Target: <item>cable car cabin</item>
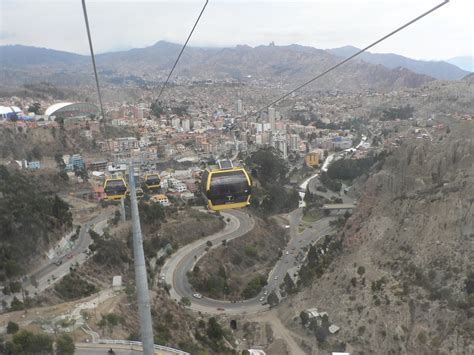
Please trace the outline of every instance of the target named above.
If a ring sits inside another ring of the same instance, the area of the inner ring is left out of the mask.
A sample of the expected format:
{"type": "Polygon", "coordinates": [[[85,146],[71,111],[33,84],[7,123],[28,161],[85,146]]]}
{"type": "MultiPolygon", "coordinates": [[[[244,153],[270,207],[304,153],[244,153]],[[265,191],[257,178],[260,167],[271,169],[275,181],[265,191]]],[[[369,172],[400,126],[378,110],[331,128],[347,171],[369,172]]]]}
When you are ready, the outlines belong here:
{"type": "Polygon", "coordinates": [[[127,190],[127,185],[124,179],[122,178],[109,178],[105,180],[104,186],[104,190],[106,194],[106,199],[109,200],[118,200],[125,197],[128,189],[127,190]]]}
{"type": "Polygon", "coordinates": [[[207,199],[209,209],[216,211],[226,209],[242,208],[249,205],[251,193],[251,180],[245,169],[240,167],[234,167],[230,161],[219,161],[219,168],[209,168],[202,174],[202,190],[204,195],[207,199]]]}
{"type": "Polygon", "coordinates": [[[151,173],[153,174],[146,174],[145,177],[145,184],[146,188],[150,190],[159,189],[161,185],[160,184],[161,182],[159,174],[155,173],[151,173]]]}

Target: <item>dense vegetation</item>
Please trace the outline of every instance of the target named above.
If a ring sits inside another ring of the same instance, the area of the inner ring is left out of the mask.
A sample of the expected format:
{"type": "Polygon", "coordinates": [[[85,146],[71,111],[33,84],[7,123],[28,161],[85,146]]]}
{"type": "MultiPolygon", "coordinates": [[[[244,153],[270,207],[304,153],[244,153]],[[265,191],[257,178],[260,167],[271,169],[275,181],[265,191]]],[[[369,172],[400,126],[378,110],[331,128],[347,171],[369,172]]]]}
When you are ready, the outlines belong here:
{"type": "Polygon", "coordinates": [[[223,299],[235,301],[252,298],[260,293],[267,283],[267,274],[271,269],[285,245],[287,241],[287,232],[270,219],[264,221],[258,218],[254,229],[245,236],[229,241],[223,241],[222,246],[208,251],[208,254],[199,261],[192,271],[188,273],[188,280],[195,290],[205,296],[216,299],[223,299]]]}
{"type": "Polygon", "coordinates": [[[252,177],[257,180],[260,184],[254,184],[251,206],[263,214],[268,215],[290,211],[298,207],[299,197],[298,193],[295,189],[289,190],[284,187],[287,181],[288,168],[285,161],[281,158],[279,154],[273,147],[260,149],[252,153],[248,158],[246,162],[250,169],[252,177]]]}
{"type": "Polygon", "coordinates": [[[68,300],[73,300],[78,299],[89,296],[96,292],[97,292],[97,288],[92,284],[81,278],[76,272],[72,272],[65,276],[55,285],[54,289],[63,299],[68,300]]]}
{"type": "Polygon", "coordinates": [[[72,216],[69,210],[69,205],[57,196],[52,196],[42,192],[41,187],[36,184],[30,175],[16,171],[9,170],[4,166],[0,166],[0,282],[15,280],[25,272],[24,267],[29,262],[29,258],[44,247],[50,246],[56,237],[72,227],[72,216]]]}
{"type": "Polygon", "coordinates": [[[382,121],[394,120],[398,119],[405,120],[413,117],[414,109],[414,107],[408,104],[404,106],[394,107],[389,108],[382,111],[382,117],[379,119],[382,121]]]}
{"type": "Polygon", "coordinates": [[[322,276],[333,260],[335,256],[340,254],[342,250],[342,237],[332,237],[326,236],[321,244],[311,245],[305,262],[301,268],[299,274],[298,286],[308,287],[313,281],[315,277],[319,278],[322,276]]]}
{"type": "Polygon", "coordinates": [[[101,236],[93,231],[89,231],[89,232],[93,241],[89,247],[90,251],[94,253],[93,258],[94,262],[100,265],[112,267],[115,266],[119,266],[124,263],[129,263],[129,257],[127,251],[128,247],[122,240],[111,236],[106,232],[101,236]]]}
{"type": "Polygon", "coordinates": [[[329,178],[334,179],[347,180],[351,180],[363,174],[368,172],[372,165],[378,160],[375,156],[358,159],[343,159],[337,160],[331,163],[328,168],[327,174],[329,178]]]}
{"type": "Polygon", "coordinates": [[[327,188],[338,193],[340,190],[342,185],[341,181],[349,181],[365,174],[368,174],[371,168],[378,162],[383,162],[387,155],[387,152],[382,152],[377,155],[368,155],[367,157],[359,159],[342,159],[332,162],[329,166],[327,172],[321,172],[320,179],[321,183],[327,188]]]}
{"type": "MultiPolygon", "coordinates": [[[[35,333],[25,330],[16,331],[11,341],[8,341],[4,343],[0,339],[0,353],[8,355],[48,354],[53,354],[53,338],[47,334],[35,333]]],[[[55,353],[58,355],[73,355],[75,352],[75,347],[73,339],[68,334],[61,334],[56,339],[55,353]]]]}
{"type": "Polygon", "coordinates": [[[165,208],[158,203],[142,200],[138,204],[140,217],[141,221],[146,224],[151,225],[159,225],[165,218],[165,208]]]}

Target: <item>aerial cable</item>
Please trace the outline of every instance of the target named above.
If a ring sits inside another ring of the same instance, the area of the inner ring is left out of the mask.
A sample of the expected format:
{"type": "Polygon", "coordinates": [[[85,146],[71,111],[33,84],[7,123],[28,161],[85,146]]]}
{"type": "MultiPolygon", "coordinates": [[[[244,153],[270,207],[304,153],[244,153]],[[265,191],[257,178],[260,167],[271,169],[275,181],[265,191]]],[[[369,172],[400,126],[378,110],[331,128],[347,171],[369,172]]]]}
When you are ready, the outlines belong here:
{"type": "MultiPolygon", "coordinates": [[[[446,0],[441,3],[427,11],[410,21],[384,36],[347,58],[339,62],[318,75],[295,88],[284,95],[275,100],[254,112],[253,112],[241,118],[245,119],[256,115],[271,107],[273,105],[286,98],[295,92],[326,75],[337,68],[363,53],[374,46],[378,44],[397,33],[421,19],[431,13],[443,6],[447,4],[450,0],[446,0]]],[[[235,128],[237,124],[234,124],[230,129],[235,128]]]]}
{"type": "Polygon", "coordinates": [[[108,151],[110,152],[110,148],[108,140],[106,136],[106,129],[105,116],[99,82],[96,65],[94,52],[93,47],[90,30],[85,0],[82,0],[82,4],[85,22],[88,40],[91,56],[92,62],[95,78],[96,86],[99,102],[104,128],[104,134],[107,144],[108,151]]]}
{"type": "Polygon", "coordinates": [[[167,77],[166,81],[163,84],[157,98],[156,97],[155,104],[156,104],[161,96],[174,70],[180,59],[182,54],[188,43],[196,27],[199,22],[201,17],[207,6],[209,0],[206,0],[206,1],[202,9],[193,26],[178,56],[175,61],[173,66],[167,77]]]}

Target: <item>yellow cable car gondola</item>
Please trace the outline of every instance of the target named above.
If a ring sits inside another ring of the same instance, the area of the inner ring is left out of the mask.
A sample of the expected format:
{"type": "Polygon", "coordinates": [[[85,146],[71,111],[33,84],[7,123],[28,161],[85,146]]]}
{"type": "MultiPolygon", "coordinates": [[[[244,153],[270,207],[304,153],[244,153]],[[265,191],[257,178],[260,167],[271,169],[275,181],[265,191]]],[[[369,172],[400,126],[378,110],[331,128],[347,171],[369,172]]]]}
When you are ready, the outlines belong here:
{"type": "Polygon", "coordinates": [[[249,175],[243,167],[234,167],[230,161],[226,160],[218,162],[219,168],[209,168],[205,170],[202,176],[202,189],[203,193],[206,198],[209,209],[216,211],[226,209],[242,208],[250,204],[251,192],[251,180],[249,175]]]}
{"type": "Polygon", "coordinates": [[[148,190],[152,190],[159,189],[161,185],[160,186],[161,182],[160,177],[158,173],[151,173],[145,175],[145,186],[148,190]]]}
{"type": "Polygon", "coordinates": [[[106,199],[109,200],[120,200],[120,199],[125,197],[128,191],[126,181],[122,178],[107,178],[104,183],[104,191],[106,194],[106,199]]]}

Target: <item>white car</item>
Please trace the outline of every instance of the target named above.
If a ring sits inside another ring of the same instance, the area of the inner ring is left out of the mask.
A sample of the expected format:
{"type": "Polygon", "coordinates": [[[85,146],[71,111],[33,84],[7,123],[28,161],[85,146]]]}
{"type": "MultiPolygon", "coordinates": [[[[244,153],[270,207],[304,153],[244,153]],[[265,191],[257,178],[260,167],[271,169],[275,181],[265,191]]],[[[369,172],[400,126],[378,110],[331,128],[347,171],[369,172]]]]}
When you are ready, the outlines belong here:
{"type": "Polygon", "coordinates": [[[258,300],[261,302],[263,302],[265,299],[265,297],[262,297],[258,300]]]}
{"type": "Polygon", "coordinates": [[[276,276],[275,275],[274,280],[278,280],[278,276],[276,276]]]}
{"type": "Polygon", "coordinates": [[[194,293],[196,294],[193,294],[193,297],[198,298],[196,299],[201,299],[202,297],[202,295],[198,293],[194,293]]]}
{"type": "Polygon", "coordinates": [[[266,290],[262,293],[265,295],[269,294],[268,293],[268,291],[266,290]]]}
{"type": "Polygon", "coordinates": [[[288,255],[289,255],[289,251],[286,251],[285,254],[288,255]]]}

